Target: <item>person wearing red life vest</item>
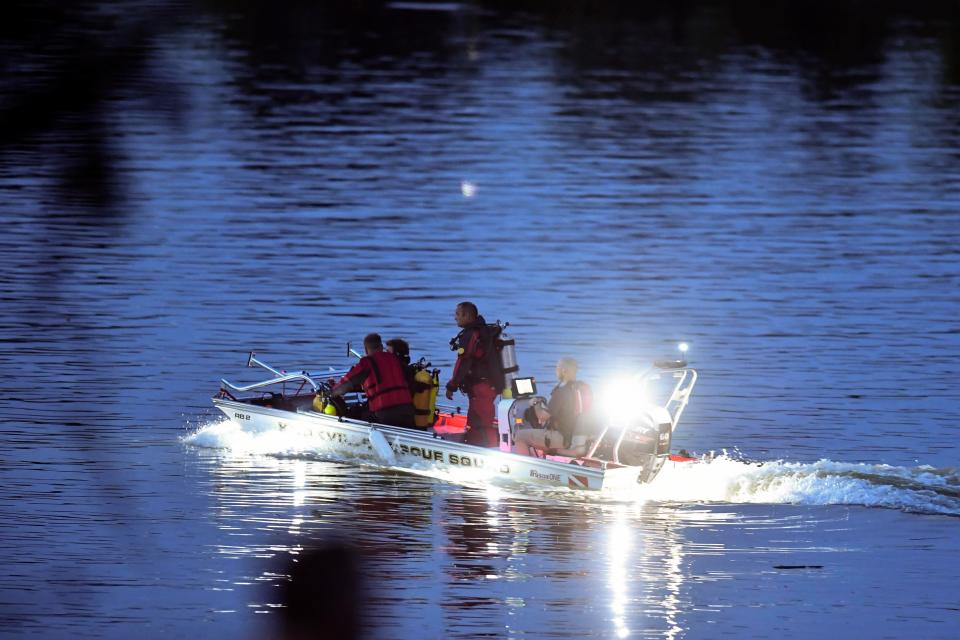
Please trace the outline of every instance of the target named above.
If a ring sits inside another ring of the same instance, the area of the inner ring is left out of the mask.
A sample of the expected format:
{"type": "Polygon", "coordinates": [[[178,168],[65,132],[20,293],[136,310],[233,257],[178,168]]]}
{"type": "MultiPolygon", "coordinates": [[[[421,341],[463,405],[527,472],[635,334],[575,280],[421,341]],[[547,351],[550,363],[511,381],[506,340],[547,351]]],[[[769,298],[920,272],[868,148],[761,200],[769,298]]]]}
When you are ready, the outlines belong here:
{"type": "Polygon", "coordinates": [[[415,417],[413,403],[401,360],[393,353],[384,351],[380,335],[372,332],[364,338],[365,356],[333,387],[332,396],[339,396],[362,387],[367,397],[371,421],[395,426],[415,428],[415,417]]]}
{"type": "Polygon", "coordinates": [[[497,373],[489,359],[500,356],[495,353],[491,337],[484,319],[473,302],[464,301],[457,305],[454,318],[461,331],[451,342],[451,346],[458,354],[451,379],[446,384],[446,398],[451,401],[455,391],[460,390],[468,396],[469,401],[467,419],[468,429],[465,440],[467,444],[491,448],[498,448],[498,431],[494,425],[495,415],[495,399],[499,391],[493,384],[497,373]]]}

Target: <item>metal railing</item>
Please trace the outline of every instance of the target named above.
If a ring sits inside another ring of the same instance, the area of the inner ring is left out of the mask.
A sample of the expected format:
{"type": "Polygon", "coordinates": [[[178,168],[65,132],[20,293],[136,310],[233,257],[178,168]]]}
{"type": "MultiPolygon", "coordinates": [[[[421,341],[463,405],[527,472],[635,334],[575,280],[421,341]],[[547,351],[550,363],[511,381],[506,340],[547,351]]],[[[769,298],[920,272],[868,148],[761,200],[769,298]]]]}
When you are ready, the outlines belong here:
{"type": "MultiPolygon", "coordinates": [[[[681,416],[689,401],[690,396],[698,378],[697,370],[679,366],[675,368],[654,367],[644,372],[639,378],[644,385],[655,375],[670,374],[677,378],[670,396],[663,406],[671,418],[671,433],[677,426],[681,416]]],[[[611,428],[608,424],[594,440],[586,455],[587,458],[594,457],[604,438],[611,428]]],[[[613,462],[619,464],[618,451],[628,431],[628,428],[622,428],[614,443],[612,450],[613,462]]]]}

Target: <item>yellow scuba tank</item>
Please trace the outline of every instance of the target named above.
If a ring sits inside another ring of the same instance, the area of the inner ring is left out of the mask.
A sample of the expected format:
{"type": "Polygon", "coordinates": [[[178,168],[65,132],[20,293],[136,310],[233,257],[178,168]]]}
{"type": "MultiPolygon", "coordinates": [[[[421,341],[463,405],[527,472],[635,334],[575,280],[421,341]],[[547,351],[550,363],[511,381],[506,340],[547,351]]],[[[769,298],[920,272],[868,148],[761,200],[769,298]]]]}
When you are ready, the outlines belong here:
{"type": "Polygon", "coordinates": [[[313,410],[322,413],[335,416],[338,415],[337,411],[333,403],[329,402],[325,396],[321,393],[317,393],[314,398],[312,404],[313,410]]]}
{"type": "Polygon", "coordinates": [[[414,375],[413,392],[412,397],[415,413],[415,425],[420,428],[432,426],[434,418],[437,389],[439,382],[438,373],[435,377],[426,369],[418,369],[414,375]]]}
{"type": "Polygon", "coordinates": [[[436,410],[438,391],[440,384],[440,369],[434,369],[432,373],[432,386],[430,394],[430,423],[433,424],[436,418],[436,410]]]}

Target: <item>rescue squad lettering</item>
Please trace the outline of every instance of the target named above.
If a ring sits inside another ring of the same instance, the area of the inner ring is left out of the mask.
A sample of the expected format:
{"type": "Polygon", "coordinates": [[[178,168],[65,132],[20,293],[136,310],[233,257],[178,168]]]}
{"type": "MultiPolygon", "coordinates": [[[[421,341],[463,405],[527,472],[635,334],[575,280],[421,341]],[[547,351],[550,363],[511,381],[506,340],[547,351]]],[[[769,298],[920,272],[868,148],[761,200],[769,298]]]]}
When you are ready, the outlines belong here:
{"type": "Polygon", "coordinates": [[[443,461],[443,452],[438,450],[433,450],[417,447],[412,447],[405,444],[400,444],[399,447],[401,453],[422,457],[426,460],[431,461],[443,461]]]}
{"type": "Polygon", "coordinates": [[[347,439],[345,434],[338,432],[328,431],[324,431],[320,434],[326,437],[330,441],[335,441],[342,444],[347,444],[347,439]]]}
{"type": "MultiPolygon", "coordinates": [[[[440,462],[444,462],[444,452],[440,450],[423,448],[404,444],[399,444],[399,452],[401,453],[423,458],[424,460],[440,462]]],[[[480,468],[484,467],[484,459],[461,454],[448,453],[446,457],[446,462],[452,465],[467,467],[475,467],[480,468]]]]}
{"type": "Polygon", "coordinates": [[[472,458],[468,456],[450,453],[448,456],[448,460],[450,464],[463,466],[482,467],[484,466],[484,460],[477,458],[472,458]]]}
{"type": "MultiPolygon", "coordinates": [[[[444,456],[444,451],[440,450],[394,443],[392,448],[398,453],[415,456],[431,462],[445,462],[449,464],[464,467],[484,468],[485,462],[483,458],[463,454],[449,453],[444,456]]],[[[372,446],[368,437],[358,441],[351,439],[348,434],[338,431],[310,427],[302,431],[303,435],[320,438],[324,441],[353,448],[367,446],[372,446]]],[[[499,468],[500,473],[509,474],[510,470],[509,465],[501,464],[499,468]]],[[[286,423],[278,420],[277,424],[280,430],[285,430],[290,426],[286,423]]],[[[250,415],[235,413],[237,419],[251,420],[250,415]]]]}
{"type": "MultiPolygon", "coordinates": [[[[365,439],[352,439],[349,435],[342,432],[310,427],[301,431],[302,435],[312,437],[317,437],[324,441],[353,448],[359,448],[369,444],[369,440],[365,439]]],[[[281,430],[286,429],[289,425],[282,423],[278,423],[281,430]]]]}

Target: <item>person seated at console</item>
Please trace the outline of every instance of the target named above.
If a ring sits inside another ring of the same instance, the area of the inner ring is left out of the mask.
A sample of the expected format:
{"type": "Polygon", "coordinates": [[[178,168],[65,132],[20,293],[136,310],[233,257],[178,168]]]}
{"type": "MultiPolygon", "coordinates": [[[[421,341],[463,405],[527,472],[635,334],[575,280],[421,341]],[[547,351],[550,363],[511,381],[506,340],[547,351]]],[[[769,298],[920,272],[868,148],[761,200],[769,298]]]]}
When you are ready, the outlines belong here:
{"type": "Polygon", "coordinates": [[[577,379],[578,363],[571,357],[562,357],[557,361],[556,372],[558,383],[551,392],[549,400],[546,404],[541,401],[532,405],[525,413],[525,422],[533,424],[533,428],[522,428],[515,433],[515,452],[524,455],[531,455],[531,450],[552,454],[574,457],[585,455],[587,451],[592,393],[589,385],[577,379]]]}
{"type": "Polygon", "coordinates": [[[394,426],[415,428],[414,407],[401,360],[396,354],[384,351],[380,335],[372,332],[364,338],[364,347],[366,355],[333,387],[331,395],[337,397],[361,387],[367,397],[371,421],[394,426]]]}

